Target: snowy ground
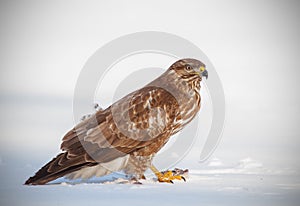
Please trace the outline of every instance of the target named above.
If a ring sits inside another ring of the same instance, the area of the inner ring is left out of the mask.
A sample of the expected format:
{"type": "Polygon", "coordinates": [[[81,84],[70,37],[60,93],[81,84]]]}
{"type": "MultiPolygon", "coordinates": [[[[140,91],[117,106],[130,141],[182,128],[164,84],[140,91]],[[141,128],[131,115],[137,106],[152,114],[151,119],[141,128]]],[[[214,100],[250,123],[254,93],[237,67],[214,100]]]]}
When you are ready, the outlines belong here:
{"type": "MultiPolygon", "coordinates": [[[[300,185],[299,164],[297,159],[299,148],[297,142],[287,141],[287,135],[280,136],[284,144],[279,144],[275,140],[269,141],[269,136],[257,136],[258,141],[254,138],[244,138],[244,130],[235,140],[233,134],[225,134],[219,146],[210,161],[203,163],[199,163],[201,139],[195,142],[192,149],[176,166],[183,169],[189,168],[190,172],[187,182],[177,181],[173,184],[164,184],[153,181],[151,176],[142,185],[120,184],[119,181],[105,182],[105,179],[94,179],[88,183],[74,184],[65,183],[61,180],[55,184],[42,186],[24,186],[23,184],[27,178],[33,175],[37,170],[58,153],[62,135],[73,125],[71,101],[61,101],[60,107],[56,106],[60,100],[55,100],[55,103],[51,102],[51,98],[41,101],[40,97],[16,107],[14,101],[19,103],[20,99],[0,101],[2,115],[8,113],[5,118],[0,119],[1,136],[0,153],[0,206],[44,206],[62,205],[67,206],[88,205],[155,205],[207,205],[211,206],[218,205],[247,205],[298,206],[300,202],[300,185]]],[[[232,127],[237,127],[232,123],[232,127]]]]}
{"type": "Polygon", "coordinates": [[[234,166],[225,166],[217,159],[213,159],[202,169],[191,169],[186,183],[182,181],[177,181],[173,184],[158,183],[150,176],[140,185],[124,183],[118,179],[113,181],[105,181],[105,179],[94,179],[86,183],[75,184],[67,183],[63,180],[58,181],[54,184],[41,186],[24,186],[22,184],[27,177],[26,174],[31,174],[34,168],[28,164],[23,165],[20,161],[10,161],[1,163],[1,178],[0,195],[1,205],[40,205],[74,205],[115,205],[120,204],[127,205],[131,204],[136,205],[152,205],[156,204],[163,205],[247,205],[299,205],[300,199],[300,179],[298,175],[292,171],[273,171],[264,167],[259,163],[249,158],[241,161],[234,166]]]}
{"type": "Polygon", "coordinates": [[[204,163],[199,163],[200,149],[200,140],[194,144],[191,150],[184,159],[179,162],[176,166],[183,169],[188,168],[190,172],[187,182],[177,181],[173,184],[164,184],[153,181],[151,176],[142,185],[120,184],[119,181],[107,182],[103,179],[94,179],[88,183],[74,184],[68,184],[61,180],[57,184],[41,186],[24,186],[23,184],[27,178],[31,176],[43,165],[58,153],[62,135],[73,125],[71,105],[67,104],[63,101],[58,105],[64,105],[59,107],[55,105],[59,100],[52,104],[49,98],[40,103],[38,98],[16,107],[14,102],[22,101],[7,100],[1,103],[1,110],[3,114],[8,113],[7,118],[0,118],[0,126],[2,134],[0,148],[0,206],[26,206],[81,205],[139,205],[207,205],[211,206],[218,205],[269,205],[298,206],[300,202],[300,185],[299,164],[297,160],[298,144],[284,140],[285,144],[277,144],[273,141],[264,141],[263,137],[257,142],[253,139],[242,138],[233,140],[233,135],[226,135],[211,160],[204,163]],[[15,125],[19,125],[17,129],[12,129],[15,125]],[[245,140],[247,145],[240,142],[245,140]],[[34,116],[31,111],[35,111],[34,116]],[[252,158],[244,158],[248,156],[252,158]]]}

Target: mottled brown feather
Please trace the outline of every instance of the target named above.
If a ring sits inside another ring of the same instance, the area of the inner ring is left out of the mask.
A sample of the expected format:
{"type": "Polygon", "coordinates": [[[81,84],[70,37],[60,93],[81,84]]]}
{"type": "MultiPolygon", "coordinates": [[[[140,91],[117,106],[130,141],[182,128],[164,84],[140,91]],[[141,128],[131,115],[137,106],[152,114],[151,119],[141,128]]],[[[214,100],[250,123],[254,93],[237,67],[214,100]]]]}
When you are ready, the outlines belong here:
{"type": "Polygon", "coordinates": [[[128,154],[132,154],[140,156],[151,156],[160,150],[168,140],[172,134],[176,133],[196,115],[200,108],[200,98],[198,84],[201,80],[200,76],[193,76],[184,71],[184,67],[185,63],[180,60],[171,66],[168,71],[163,74],[155,80],[142,88],[125,96],[106,109],[97,112],[87,119],[79,123],[63,137],[61,147],[64,152],[54,158],[37,172],[34,176],[28,179],[24,184],[44,184],[57,178],[86,167],[108,162],[128,154]],[[179,98],[183,102],[177,102],[179,98]],[[174,92],[178,94],[175,98],[174,92]]]}

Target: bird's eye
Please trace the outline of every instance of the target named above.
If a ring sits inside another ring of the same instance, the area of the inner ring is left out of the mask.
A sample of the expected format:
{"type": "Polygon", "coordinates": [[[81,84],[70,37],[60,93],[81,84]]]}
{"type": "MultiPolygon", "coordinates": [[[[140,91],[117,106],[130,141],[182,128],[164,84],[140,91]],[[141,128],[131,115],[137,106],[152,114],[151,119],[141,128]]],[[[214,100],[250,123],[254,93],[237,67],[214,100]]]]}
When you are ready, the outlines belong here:
{"type": "Polygon", "coordinates": [[[192,67],[189,65],[187,65],[186,68],[186,70],[192,70],[192,67]]]}

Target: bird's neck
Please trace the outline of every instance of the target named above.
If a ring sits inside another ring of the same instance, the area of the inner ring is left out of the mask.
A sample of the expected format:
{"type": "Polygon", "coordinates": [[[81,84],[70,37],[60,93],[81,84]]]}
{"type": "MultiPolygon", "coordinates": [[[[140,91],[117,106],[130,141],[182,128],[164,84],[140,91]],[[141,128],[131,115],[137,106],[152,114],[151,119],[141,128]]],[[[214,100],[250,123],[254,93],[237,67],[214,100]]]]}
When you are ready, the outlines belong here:
{"type": "Polygon", "coordinates": [[[199,76],[190,77],[190,79],[187,79],[183,78],[177,74],[174,70],[168,70],[159,77],[147,85],[150,86],[154,86],[159,87],[164,89],[170,93],[175,97],[178,102],[182,107],[186,107],[188,103],[193,103],[191,102],[192,100],[196,106],[200,107],[200,88],[201,77],[199,76]]]}

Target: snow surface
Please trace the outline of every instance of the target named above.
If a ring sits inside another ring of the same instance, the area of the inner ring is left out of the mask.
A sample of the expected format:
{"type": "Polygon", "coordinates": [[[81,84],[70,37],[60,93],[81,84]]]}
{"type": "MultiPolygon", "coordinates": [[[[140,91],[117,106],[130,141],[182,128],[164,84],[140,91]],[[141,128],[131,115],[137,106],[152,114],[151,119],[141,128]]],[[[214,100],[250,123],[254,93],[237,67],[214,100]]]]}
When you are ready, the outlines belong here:
{"type": "MultiPolygon", "coordinates": [[[[251,141],[248,149],[241,143],[232,144],[233,140],[229,138],[225,139],[208,162],[203,163],[199,161],[202,139],[197,139],[190,151],[183,159],[170,168],[178,167],[184,169],[188,168],[190,172],[187,182],[177,181],[173,184],[159,183],[153,180],[154,176],[149,173],[148,178],[142,185],[128,184],[122,175],[113,175],[102,178],[94,178],[84,183],[79,180],[69,183],[65,178],[54,181],[51,185],[37,186],[27,186],[23,185],[26,179],[31,176],[42,166],[55,156],[59,151],[58,146],[61,142],[61,134],[73,125],[72,121],[68,122],[64,118],[72,116],[69,104],[61,107],[52,106],[53,101],[51,97],[46,100],[48,106],[41,106],[35,103],[40,101],[40,97],[20,106],[17,112],[13,106],[17,101],[9,101],[2,106],[2,111],[8,111],[9,115],[1,120],[2,134],[0,156],[0,206],[37,206],[70,205],[74,206],[113,205],[198,205],[206,205],[210,206],[219,205],[264,205],[271,205],[298,206],[300,202],[300,185],[299,164],[297,160],[298,148],[296,143],[291,143],[287,146],[272,144],[268,141],[256,143],[251,141]],[[15,122],[17,118],[18,129],[11,129],[10,124],[15,122]],[[37,115],[32,115],[32,111],[34,110],[37,115]],[[43,116],[42,120],[36,116],[43,116]]],[[[155,164],[159,169],[163,168],[155,164]]]]}
{"type": "Polygon", "coordinates": [[[153,175],[148,175],[147,180],[143,180],[141,185],[135,184],[130,184],[119,174],[111,175],[104,178],[94,178],[84,183],[79,181],[69,182],[65,179],[61,179],[53,182],[49,185],[37,186],[26,186],[22,184],[28,176],[30,174],[37,169],[31,165],[17,166],[22,164],[16,160],[14,161],[8,161],[2,160],[1,169],[1,199],[0,205],[37,205],[41,206],[46,205],[148,205],[211,205],[299,205],[300,199],[299,195],[300,187],[300,183],[298,174],[291,170],[274,171],[263,167],[262,163],[249,158],[244,159],[235,164],[230,166],[226,165],[218,158],[214,158],[201,169],[190,169],[189,176],[187,182],[181,181],[177,181],[173,184],[161,183],[156,182],[153,175]]]}

